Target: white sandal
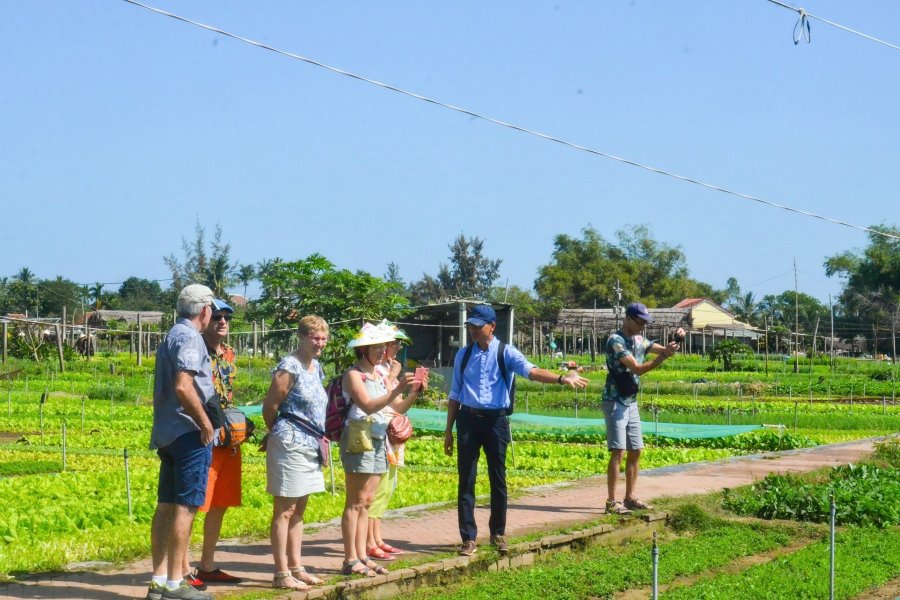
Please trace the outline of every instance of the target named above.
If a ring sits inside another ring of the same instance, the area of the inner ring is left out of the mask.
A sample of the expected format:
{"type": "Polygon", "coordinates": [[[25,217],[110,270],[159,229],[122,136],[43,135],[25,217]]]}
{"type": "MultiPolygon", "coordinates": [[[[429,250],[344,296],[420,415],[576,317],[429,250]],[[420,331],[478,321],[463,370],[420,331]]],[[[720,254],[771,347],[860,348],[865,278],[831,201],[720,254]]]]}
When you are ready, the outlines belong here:
{"type": "Polygon", "coordinates": [[[307,591],[310,589],[307,584],[294,578],[291,572],[276,572],[273,578],[272,588],[277,589],[282,589],[296,591],[307,591]]]}

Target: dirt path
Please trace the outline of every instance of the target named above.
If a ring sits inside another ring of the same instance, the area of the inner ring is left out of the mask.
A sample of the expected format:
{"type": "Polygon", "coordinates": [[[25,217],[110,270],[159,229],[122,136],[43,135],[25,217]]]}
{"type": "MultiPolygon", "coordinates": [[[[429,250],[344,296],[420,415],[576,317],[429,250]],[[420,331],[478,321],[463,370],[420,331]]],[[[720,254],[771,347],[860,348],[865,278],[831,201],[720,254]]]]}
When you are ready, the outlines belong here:
{"type": "Polygon", "coordinates": [[[897,600],[900,596],[900,576],[888,582],[876,590],[865,592],[853,599],[856,600],[897,600]]]}

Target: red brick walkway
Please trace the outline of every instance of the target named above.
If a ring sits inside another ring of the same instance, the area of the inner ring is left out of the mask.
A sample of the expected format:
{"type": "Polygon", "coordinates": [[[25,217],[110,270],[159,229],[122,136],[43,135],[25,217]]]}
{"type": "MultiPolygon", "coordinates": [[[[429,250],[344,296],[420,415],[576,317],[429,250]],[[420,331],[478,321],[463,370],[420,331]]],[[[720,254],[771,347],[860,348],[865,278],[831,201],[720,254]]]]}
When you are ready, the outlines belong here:
{"type": "MultiPolygon", "coordinates": [[[[802,450],[670,467],[644,471],[639,482],[640,497],[646,500],[660,497],[704,493],[747,484],[774,472],[804,472],[827,466],[854,462],[871,451],[875,440],[870,439],[802,450]]],[[[510,502],[507,533],[512,536],[592,520],[600,516],[606,499],[605,475],[566,484],[544,487],[524,493],[510,502]]],[[[0,598],[79,598],[104,599],[141,598],[145,596],[150,570],[149,558],[117,570],[72,572],[35,575],[19,583],[0,585],[0,598]]],[[[455,508],[436,510],[421,508],[390,512],[383,526],[390,542],[413,552],[424,554],[447,551],[459,543],[455,508]]],[[[273,568],[268,541],[242,543],[222,541],[216,555],[218,566],[247,579],[240,588],[266,587],[270,585],[273,568]]],[[[313,572],[325,575],[337,574],[342,558],[339,523],[333,522],[317,526],[309,525],[303,546],[306,566],[313,572]]],[[[487,533],[487,508],[480,505],[476,513],[481,533],[487,533]]],[[[211,586],[211,591],[234,589],[211,586]]]]}

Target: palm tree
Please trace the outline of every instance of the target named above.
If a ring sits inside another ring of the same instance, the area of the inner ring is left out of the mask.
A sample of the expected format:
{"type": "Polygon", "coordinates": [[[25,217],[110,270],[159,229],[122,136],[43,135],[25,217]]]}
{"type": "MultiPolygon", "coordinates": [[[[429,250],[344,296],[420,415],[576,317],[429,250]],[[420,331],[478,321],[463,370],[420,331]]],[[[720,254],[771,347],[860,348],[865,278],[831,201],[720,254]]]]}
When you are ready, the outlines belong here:
{"type": "Polygon", "coordinates": [[[30,269],[26,267],[22,267],[20,270],[13,278],[25,284],[32,284],[34,281],[34,273],[30,269]]]}
{"type": "Polygon", "coordinates": [[[742,320],[752,324],[753,320],[760,309],[759,304],[754,295],[753,292],[748,292],[739,296],[737,301],[734,306],[735,314],[742,320]]]}
{"type": "Polygon", "coordinates": [[[255,278],[256,274],[254,266],[250,264],[243,264],[236,270],[235,274],[238,280],[243,285],[243,294],[246,299],[247,297],[247,288],[250,282],[255,278]]]}
{"type": "Polygon", "coordinates": [[[104,284],[97,282],[89,288],[89,293],[90,297],[94,299],[94,310],[101,310],[101,298],[103,291],[104,284]]]}
{"type": "Polygon", "coordinates": [[[222,298],[227,297],[226,288],[230,285],[231,281],[230,277],[231,271],[231,267],[227,261],[227,256],[217,256],[212,258],[207,259],[206,267],[204,273],[204,283],[212,290],[216,297],[222,298]]]}

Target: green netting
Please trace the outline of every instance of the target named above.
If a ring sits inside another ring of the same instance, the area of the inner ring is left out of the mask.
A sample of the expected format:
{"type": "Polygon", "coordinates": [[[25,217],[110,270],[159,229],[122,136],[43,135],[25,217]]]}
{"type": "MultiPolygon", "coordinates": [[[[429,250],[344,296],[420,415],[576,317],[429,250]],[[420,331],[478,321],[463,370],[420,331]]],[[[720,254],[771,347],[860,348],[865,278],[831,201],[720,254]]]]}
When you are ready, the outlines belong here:
{"type": "MultiPolygon", "coordinates": [[[[511,426],[514,432],[557,434],[571,435],[578,434],[582,435],[605,434],[605,423],[603,419],[572,418],[520,413],[516,413],[510,416],[511,426]]],[[[760,429],[762,425],[717,425],[670,423],[642,421],[643,434],[677,439],[717,438],[737,435],[760,429]]],[[[444,432],[446,424],[446,411],[411,408],[407,414],[417,430],[444,432]]],[[[239,408],[250,416],[261,414],[261,406],[243,406],[239,408]]]]}

